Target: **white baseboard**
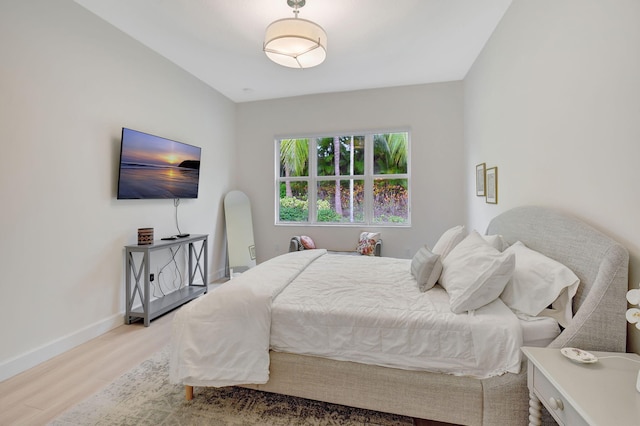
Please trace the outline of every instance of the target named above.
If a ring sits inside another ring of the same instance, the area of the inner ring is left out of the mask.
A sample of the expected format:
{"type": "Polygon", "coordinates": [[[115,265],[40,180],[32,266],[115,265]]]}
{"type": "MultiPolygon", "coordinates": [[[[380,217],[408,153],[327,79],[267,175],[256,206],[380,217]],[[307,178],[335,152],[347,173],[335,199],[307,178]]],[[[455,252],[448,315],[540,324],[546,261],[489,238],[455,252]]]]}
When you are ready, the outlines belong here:
{"type": "Polygon", "coordinates": [[[103,334],[112,329],[124,324],[124,312],[97,322],[60,338],[52,342],[17,356],[0,364],[0,381],[3,381],[71,349],[77,346],[103,334]]]}
{"type": "MultiPolygon", "coordinates": [[[[124,311],[108,318],[87,326],[77,331],[57,339],[52,342],[17,356],[0,364],[0,382],[12,377],[73,348],[105,333],[123,324],[124,324],[124,311]]],[[[215,281],[224,277],[224,268],[215,272],[215,279],[209,281],[210,283],[215,281]]]]}

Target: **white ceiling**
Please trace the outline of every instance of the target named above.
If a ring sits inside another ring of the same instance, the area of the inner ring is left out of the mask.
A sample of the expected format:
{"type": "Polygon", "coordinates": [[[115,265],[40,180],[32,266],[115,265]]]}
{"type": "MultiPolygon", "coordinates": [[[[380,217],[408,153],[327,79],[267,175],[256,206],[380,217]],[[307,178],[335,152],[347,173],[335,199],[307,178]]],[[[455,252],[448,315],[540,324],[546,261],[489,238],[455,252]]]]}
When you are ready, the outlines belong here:
{"type": "Polygon", "coordinates": [[[325,29],[328,36],[326,61],[317,67],[303,70],[286,68],[273,63],[261,52],[265,29],[274,20],[293,17],[293,11],[284,0],[74,0],[79,4],[184,69],[235,102],[241,102],[311,94],[459,80],[463,79],[510,4],[512,0],[307,0],[298,17],[314,21],[325,29]]]}

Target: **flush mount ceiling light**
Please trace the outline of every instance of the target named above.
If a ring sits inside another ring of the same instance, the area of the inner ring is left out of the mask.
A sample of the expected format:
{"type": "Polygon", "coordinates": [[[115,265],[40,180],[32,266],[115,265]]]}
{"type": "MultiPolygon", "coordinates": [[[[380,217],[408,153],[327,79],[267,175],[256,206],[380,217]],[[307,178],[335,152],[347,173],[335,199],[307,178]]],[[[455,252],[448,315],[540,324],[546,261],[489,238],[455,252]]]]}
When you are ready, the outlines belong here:
{"type": "Polygon", "coordinates": [[[274,62],[280,65],[293,68],[310,68],[320,64],[326,59],[327,39],[326,32],[318,25],[311,21],[298,18],[299,9],[305,5],[306,0],[287,0],[287,4],[294,9],[295,18],[288,18],[274,21],[267,27],[263,49],[267,56],[274,62]]]}

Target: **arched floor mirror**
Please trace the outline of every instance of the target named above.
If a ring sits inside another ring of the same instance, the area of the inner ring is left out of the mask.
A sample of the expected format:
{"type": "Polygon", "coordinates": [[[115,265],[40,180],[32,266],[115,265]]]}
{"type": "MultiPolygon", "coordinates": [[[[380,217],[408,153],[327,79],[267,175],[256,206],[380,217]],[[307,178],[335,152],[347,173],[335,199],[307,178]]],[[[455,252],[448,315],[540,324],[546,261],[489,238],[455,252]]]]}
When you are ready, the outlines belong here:
{"type": "Polygon", "coordinates": [[[256,266],[256,254],[254,241],[250,199],[241,191],[235,190],[229,192],[225,197],[224,202],[226,229],[227,244],[228,276],[231,278],[247,270],[252,267],[256,266]]]}

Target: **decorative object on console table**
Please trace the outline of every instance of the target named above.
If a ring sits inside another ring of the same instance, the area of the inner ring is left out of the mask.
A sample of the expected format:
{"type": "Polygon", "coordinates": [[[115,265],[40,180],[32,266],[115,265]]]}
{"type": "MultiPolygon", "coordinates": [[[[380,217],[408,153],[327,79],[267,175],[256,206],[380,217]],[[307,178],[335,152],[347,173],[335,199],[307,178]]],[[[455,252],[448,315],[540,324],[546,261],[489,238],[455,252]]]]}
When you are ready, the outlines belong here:
{"type": "Polygon", "coordinates": [[[498,204],[498,171],[497,167],[494,167],[486,169],[486,203],[494,204],[498,204]]]}
{"type": "MultiPolygon", "coordinates": [[[[634,307],[627,310],[626,315],[627,321],[631,324],[635,324],[635,327],[640,330],[640,309],[634,307]]],[[[640,288],[638,289],[632,289],[627,292],[626,297],[628,303],[634,306],[640,307],[640,288]]],[[[637,374],[636,389],[640,393],[640,369],[637,374]]]]}
{"type": "Polygon", "coordinates": [[[173,240],[161,240],[142,245],[131,245],[125,246],[126,257],[125,264],[126,302],[125,324],[129,324],[138,319],[142,319],[145,326],[149,326],[150,321],[207,292],[208,262],[208,235],[193,235],[173,240]],[[151,262],[150,257],[154,251],[183,246],[188,245],[188,284],[153,300],[150,287],[151,277],[150,266],[151,262]],[[196,273],[199,273],[202,283],[195,283],[196,273]],[[140,305],[133,306],[137,300],[140,305]],[[198,248],[195,243],[200,243],[198,248]]]}
{"type": "Polygon", "coordinates": [[[639,425],[640,395],[634,391],[637,370],[640,358],[637,354],[608,352],[592,352],[597,361],[566,358],[558,348],[523,347],[522,351],[528,360],[527,382],[530,394],[529,426],[539,426],[542,422],[542,404],[546,408],[559,425],[575,426],[588,425],[639,425]]]}
{"type": "Polygon", "coordinates": [[[146,245],[153,244],[154,236],[154,228],[138,228],[138,245],[146,245]]]}
{"type": "Polygon", "coordinates": [[[476,196],[485,196],[486,170],[486,163],[482,163],[477,165],[476,166],[476,196]]]}

